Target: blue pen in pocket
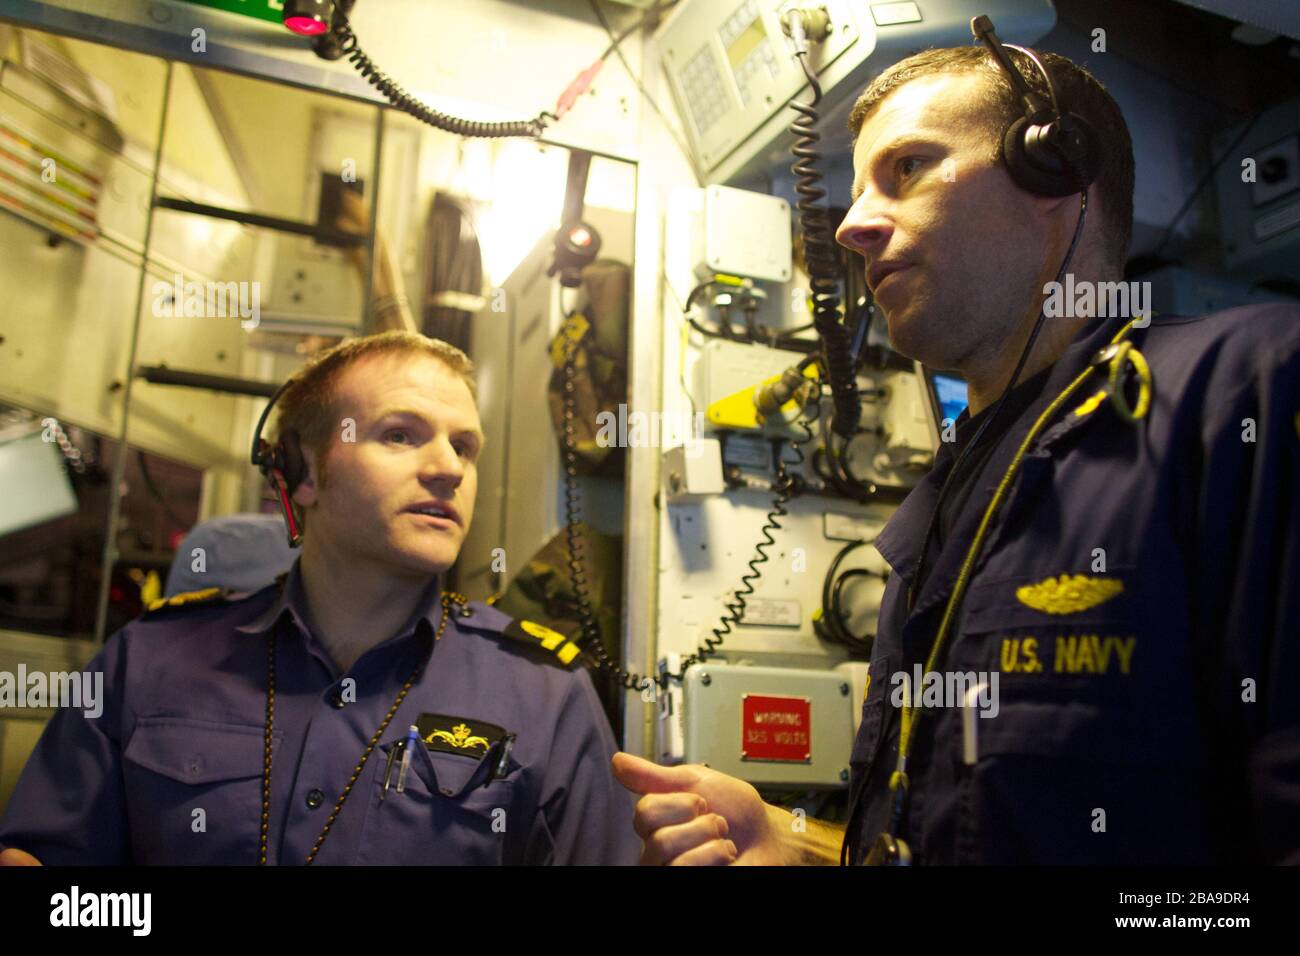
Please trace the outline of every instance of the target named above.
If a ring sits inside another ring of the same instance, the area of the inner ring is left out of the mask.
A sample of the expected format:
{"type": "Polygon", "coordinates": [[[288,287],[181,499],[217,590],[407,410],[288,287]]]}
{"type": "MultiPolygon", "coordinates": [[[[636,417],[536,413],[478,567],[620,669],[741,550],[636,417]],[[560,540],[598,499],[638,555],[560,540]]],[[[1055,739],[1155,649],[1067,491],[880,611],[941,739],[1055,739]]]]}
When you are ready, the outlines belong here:
{"type": "Polygon", "coordinates": [[[409,771],[413,754],[420,743],[419,731],[417,725],[410,725],[403,746],[403,750],[396,788],[397,793],[403,793],[405,781],[409,771]]]}

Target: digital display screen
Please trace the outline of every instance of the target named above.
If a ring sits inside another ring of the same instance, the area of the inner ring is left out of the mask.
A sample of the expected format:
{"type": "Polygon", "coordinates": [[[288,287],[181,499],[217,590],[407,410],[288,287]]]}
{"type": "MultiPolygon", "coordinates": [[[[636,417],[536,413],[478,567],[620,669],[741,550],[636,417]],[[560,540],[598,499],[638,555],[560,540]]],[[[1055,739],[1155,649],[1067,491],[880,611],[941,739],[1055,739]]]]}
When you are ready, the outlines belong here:
{"type": "Polygon", "coordinates": [[[961,411],[967,407],[968,401],[967,384],[959,377],[941,373],[933,373],[930,377],[934,403],[939,412],[939,422],[956,420],[961,411]]]}
{"type": "Polygon", "coordinates": [[[733,69],[737,69],[763,42],[766,38],[766,33],[761,19],[754,19],[736,38],[727,45],[728,57],[733,69]]]}

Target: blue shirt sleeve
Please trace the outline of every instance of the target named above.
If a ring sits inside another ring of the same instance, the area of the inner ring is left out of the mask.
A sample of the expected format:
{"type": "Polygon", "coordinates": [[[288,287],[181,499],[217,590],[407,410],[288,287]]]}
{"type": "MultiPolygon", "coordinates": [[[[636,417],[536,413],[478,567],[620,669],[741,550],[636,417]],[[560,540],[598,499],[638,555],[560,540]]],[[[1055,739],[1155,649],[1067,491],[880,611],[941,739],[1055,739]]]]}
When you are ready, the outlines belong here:
{"type": "Polygon", "coordinates": [[[587,672],[579,669],[562,704],[553,752],[543,779],[539,814],[535,826],[545,828],[554,852],[550,862],[557,865],[634,865],[639,859],[642,845],[633,828],[634,798],[612,775],[611,759],[618,747],[587,672]]]}
{"type": "Polygon", "coordinates": [[[0,823],[0,849],[12,847],[29,852],[45,865],[125,865],[131,862],[121,757],[121,678],[125,671],[125,629],[112,637],[84,670],[82,680],[102,680],[102,711],[93,717],[77,707],[59,708],[46,726],[17,783],[0,823]]]}

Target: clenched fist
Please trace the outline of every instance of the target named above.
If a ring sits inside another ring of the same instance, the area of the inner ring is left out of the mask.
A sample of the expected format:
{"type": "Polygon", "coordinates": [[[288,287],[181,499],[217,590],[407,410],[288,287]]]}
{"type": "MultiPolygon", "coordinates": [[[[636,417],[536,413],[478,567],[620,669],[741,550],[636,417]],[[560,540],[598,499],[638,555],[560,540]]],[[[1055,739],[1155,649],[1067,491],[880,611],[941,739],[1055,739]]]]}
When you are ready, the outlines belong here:
{"type": "Polygon", "coordinates": [[[620,752],[613,757],[613,770],[620,783],[632,792],[642,795],[636,806],[634,828],[644,843],[641,865],[780,865],[793,861],[784,840],[791,815],[764,802],[753,785],[699,765],[666,767],[632,755],[620,752]]]}

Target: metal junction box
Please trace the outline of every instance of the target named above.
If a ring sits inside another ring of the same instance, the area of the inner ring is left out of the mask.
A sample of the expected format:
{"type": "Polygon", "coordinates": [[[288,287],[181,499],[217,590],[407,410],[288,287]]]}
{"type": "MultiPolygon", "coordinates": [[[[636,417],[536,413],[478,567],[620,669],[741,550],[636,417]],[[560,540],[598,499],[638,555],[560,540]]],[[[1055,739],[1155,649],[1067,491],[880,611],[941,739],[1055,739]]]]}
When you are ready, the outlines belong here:
{"type": "Polygon", "coordinates": [[[788,789],[837,789],[847,786],[850,755],[854,736],[853,693],[846,677],[833,671],[708,663],[693,665],[685,674],[681,687],[661,702],[661,757],[672,762],[699,763],[747,781],[759,788],[788,789]]]}
{"type": "Polygon", "coordinates": [[[787,282],[792,278],[791,213],[789,204],[781,198],[753,191],[714,185],[688,195],[687,206],[690,217],[689,233],[693,238],[691,260],[697,279],[704,280],[716,273],[724,273],[779,283],[787,282]]]}
{"type": "Polygon", "coordinates": [[[1240,162],[1225,162],[1215,173],[1223,249],[1223,265],[1232,273],[1245,279],[1300,279],[1300,123],[1300,99],[1290,99],[1253,120],[1244,140],[1241,126],[1216,136],[1214,148],[1220,156],[1231,146],[1238,155],[1252,159],[1253,176],[1246,178],[1240,162]]]}

